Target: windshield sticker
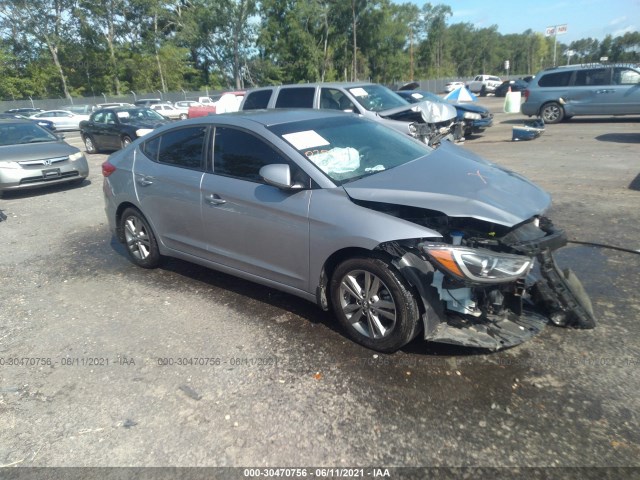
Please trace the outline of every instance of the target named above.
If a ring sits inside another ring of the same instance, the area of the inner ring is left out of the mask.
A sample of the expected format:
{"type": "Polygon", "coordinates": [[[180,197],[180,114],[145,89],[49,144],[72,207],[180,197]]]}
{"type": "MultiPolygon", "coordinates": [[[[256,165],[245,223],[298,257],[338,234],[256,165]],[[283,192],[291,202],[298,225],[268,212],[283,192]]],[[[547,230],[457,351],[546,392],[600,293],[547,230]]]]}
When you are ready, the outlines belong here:
{"type": "Polygon", "coordinates": [[[412,92],[411,97],[416,99],[420,99],[424,98],[424,96],[418,93],[413,93],[412,92]]]}
{"type": "Polygon", "coordinates": [[[116,112],[117,117],[120,118],[129,118],[130,116],[129,112],[125,111],[121,111],[123,112],[116,112]]]}
{"type": "Polygon", "coordinates": [[[368,93],[363,88],[359,87],[355,88],[353,88],[349,90],[354,96],[359,97],[364,97],[368,96],[368,93]]]}
{"type": "Polygon", "coordinates": [[[304,150],[322,146],[329,145],[329,142],[313,130],[309,130],[295,133],[284,134],[283,138],[293,145],[298,150],[304,150]]]}

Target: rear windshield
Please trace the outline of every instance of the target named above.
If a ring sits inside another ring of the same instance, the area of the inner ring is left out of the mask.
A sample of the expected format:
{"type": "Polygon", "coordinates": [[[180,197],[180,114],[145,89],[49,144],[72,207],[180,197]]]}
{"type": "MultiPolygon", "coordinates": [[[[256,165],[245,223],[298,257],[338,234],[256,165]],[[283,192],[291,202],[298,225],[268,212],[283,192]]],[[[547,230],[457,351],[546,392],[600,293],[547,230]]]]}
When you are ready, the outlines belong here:
{"type": "Polygon", "coordinates": [[[248,93],[244,104],[242,110],[266,109],[267,108],[272,92],[271,88],[265,90],[261,90],[248,93]]]}
{"type": "Polygon", "coordinates": [[[275,108],[313,108],[313,103],[315,92],[315,88],[311,87],[298,87],[294,88],[282,88],[279,93],[275,106],[275,108]]]}

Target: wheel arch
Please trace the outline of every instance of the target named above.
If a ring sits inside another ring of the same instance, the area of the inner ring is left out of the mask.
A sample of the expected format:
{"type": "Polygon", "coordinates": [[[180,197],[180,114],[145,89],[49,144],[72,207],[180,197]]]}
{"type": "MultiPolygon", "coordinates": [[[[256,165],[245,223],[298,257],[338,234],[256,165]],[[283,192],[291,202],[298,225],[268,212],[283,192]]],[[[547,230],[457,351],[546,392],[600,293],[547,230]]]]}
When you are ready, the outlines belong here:
{"type": "Polygon", "coordinates": [[[117,208],[115,214],[116,236],[120,242],[124,242],[124,233],[121,226],[121,222],[123,213],[129,208],[135,209],[146,219],[153,231],[154,235],[156,234],[155,229],[152,223],[140,209],[137,205],[129,201],[125,201],[120,204],[117,208]]]}
{"type": "Polygon", "coordinates": [[[554,123],[558,123],[566,117],[567,113],[565,102],[561,98],[557,100],[548,100],[542,103],[538,111],[538,115],[536,116],[543,118],[543,112],[545,108],[549,105],[554,104],[558,106],[561,112],[560,119],[554,122],[549,122],[545,120],[545,123],[553,124],[554,123]]]}
{"type": "Polygon", "coordinates": [[[360,247],[346,247],[336,251],[327,258],[322,267],[318,286],[316,290],[316,299],[319,306],[325,311],[331,309],[330,295],[327,294],[327,290],[336,268],[339,264],[348,259],[362,257],[375,258],[379,258],[390,262],[392,257],[383,251],[376,248],[372,250],[360,247]]]}

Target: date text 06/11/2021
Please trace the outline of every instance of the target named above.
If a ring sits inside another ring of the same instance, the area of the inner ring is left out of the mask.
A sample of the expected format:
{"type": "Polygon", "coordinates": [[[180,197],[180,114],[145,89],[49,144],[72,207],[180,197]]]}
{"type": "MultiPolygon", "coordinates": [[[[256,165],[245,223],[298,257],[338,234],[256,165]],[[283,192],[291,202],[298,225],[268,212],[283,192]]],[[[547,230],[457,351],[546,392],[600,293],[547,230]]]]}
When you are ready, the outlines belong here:
{"type": "Polygon", "coordinates": [[[317,468],[313,469],[307,468],[247,468],[243,469],[243,476],[249,478],[315,478],[347,478],[384,477],[388,478],[391,477],[389,469],[383,468],[357,468],[338,467],[334,468],[317,468]]]}

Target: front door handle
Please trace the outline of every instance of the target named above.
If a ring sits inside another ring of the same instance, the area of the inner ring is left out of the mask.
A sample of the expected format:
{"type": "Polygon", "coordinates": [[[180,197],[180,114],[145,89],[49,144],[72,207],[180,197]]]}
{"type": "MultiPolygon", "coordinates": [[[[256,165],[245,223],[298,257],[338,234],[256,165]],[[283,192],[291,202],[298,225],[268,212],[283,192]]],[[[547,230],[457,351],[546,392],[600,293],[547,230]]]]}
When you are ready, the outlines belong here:
{"type": "Polygon", "coordinates": [[[153,184],[154,177],[139,174],[137,175],[136,176],[136,182],[141,186],[148,186],[153,184]]]}
{"type": "Polygon", "coordinates": [[[210,194],[206,196],[205,197],[205,201],[210,205],[214,206],[221,205],[226,203],[226,200],[222,199],[218,194],[210,194]]]}
{"type": "Polygon", "coordinates": [[[605,94],[614,93],[614,90],[612,89],[599,89],[601,90],[596,90],[595,94],[605,94]]]}

